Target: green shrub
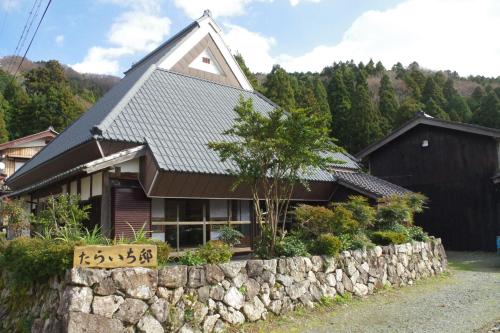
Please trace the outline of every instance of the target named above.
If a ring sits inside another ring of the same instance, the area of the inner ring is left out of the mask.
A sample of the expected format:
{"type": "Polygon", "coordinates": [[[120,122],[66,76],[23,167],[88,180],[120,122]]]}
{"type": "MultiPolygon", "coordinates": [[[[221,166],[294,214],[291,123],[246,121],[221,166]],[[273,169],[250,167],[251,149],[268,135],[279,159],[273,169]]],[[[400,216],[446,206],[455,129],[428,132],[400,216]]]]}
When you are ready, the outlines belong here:
{"type": "Polygon", "coordinates": [[[335,305],[336,303],[334,298],[330,296],[321,296],[319,303],[323,306],[327,307],[331,307],[335,305]]]}
{"type": "Polygon", "coordinates": [[[206,260],[199,255],[198,251],[191,250],[187,250],[189,251],[185,251],[183,255],[179,258],[178,262],[183,265],[193,266],[206,264],[206,260]]]}
{"type": "Polygon", "coordinates": [[[80,196],[65,194],[57,196],[50,196],[45,204],[44,208],[37,217],[34,223],[38,230],[37,236],[46,239],[54,239],[65,242],[73,242],[81,240],[84,236],[83,229],[83,222],[88,220],[89,217],[90,205],[80,206],[80,196]]]}
{"type": "Polygon", "coordinates": [[[340,205],[334,205],[332,209],[319,206],[300,205],[295,210],[295,215],[302,228],[306,230],[313,236],[318,236],[327,233],[338,235],[345,233],[355,233],[359,231],[360,226],[354,217],[353,212],[343,205],[339,204],[340,205]]]}
{"type": "Polygon", "coordinates": [[[333,212],[331,209],[321,206],[312,206],[303,204],[296,207],[294,211],[295,217],[297,221],[301,226],[302,232],[307,232],[315,236],[319,236],[320,234],[330,232],[330,225],[333,218],[333,212]]]}
{"type": "Polygon", "coordinates": [[[429,235],[419,226],[413,226],[409,228],[408,229],[409,238],[416,241],[425,241],[429,240],[429,235]]]}
{"type": "Polygon", "coordinates": [[[19,199],[15,200],[8,200],[2,201],[0,205],[1,209],[2,220],[8,224],[23,224],[29,223],[34,216],[26,210],[24,201],[19,199]]]}
{"type": "Polygon", "coordinates": [[[366,229],[374,225],[375,221],[376,213],[376,209],[369,203],[367,198],[362,196],[356,195],[347,197],[350,199],[346,202],[333,204],[337,206],[342,206],[352,212],[352,217],[357,223],[360,229],[366,229]]]}
{"type": "Polygon", "coordinates": [[[373,232],[371,236],[371,240],[376,244],[381,245],[400,244],[404,243],[408,241],[408,237],[405,233],[392,231],[375,231],[377,232],[373,232]]]}
{"type": "Polygon", "coordinates": [[[21,237],[10,241],[3,252],[1,264],[6,271],[12,275],[12,281],[21,285],[39,281],[45,281],[52,276],[64,273],[66,269],[71,268],[73,259],[73,250],[75,245],[81,245],[78,243],[73,243],[40,239],[41,238],[31,238],[21,237]]]}
{"type": "Polygon", "coordinates": [[[225,263],[230,261],[233,254],[230,246],[221,241],[215,240],[210,240],[205,245],[201,246],[196,250],[201,258],[202,258],[207,262],[205,263],[214,264],[225,263]]]}
{"type": "Polygon", "coordinates": [[[265,259],[270,259],[271,257],[269,250],[271,242],[272,242],[272,234],[268,227],[264,224],[263,224],[259,227],[261,227],[261,232],[258,238],[257,239],[255,250],[255,254],[260,258],[265,259]]]}
{"type": "Polygon", "coordinates": [[[149,240],[145,242],[145,244],[149,244],[156,245],[157,247],[157,257],[158,265],[161,266],[165,266],[169,261],[172,250],[171,246],[166,242],[159,240],[151,239],[147,239],[149,240]]]}
{"type": "Polygon", "coordinates": [[[329,234],[323,234],[318,237],[314,243],[314,251],[316,254],[334,256],[340,252],[342,244],[341,240],[337,237],[333,235],[329,234]]]}
{"type": "Polygon", "coordinates": [[[374,247],[373,242],[363,233],[359,233],[357,234],[344,234],[339,236],[341,243],[341,250],[343,251],[347,250],[368,249],[374,247]]]}
{"type": "Polygon", "coordinates": [[[235,229],[229,225],[225,225],[218,229],[219,235],[219,239],[230,246],[234,246],[240,244],[241,240],[244,236],[241,232],[235,229]]]}
{"type": "Polygon", "coordinates": [[[414,215],[421,212],[426,208],[425,205],[427,199],[424,195],[416,193],[412,193],[401,196],[392,196],[379,199],[379,208],[377,212],[376,223],[377,229],[382,230],[391,229],[395,224],[399,224],[408,227],[413,225],[414,219],[414,215]]]}
{"type": "Polygon", "coordinates": [[[111,243],[110,239],[109,239],[102,235],[100,227],[96,225],[92,230],[92,231],[87,230],[89,229],[84,229],[80,238],[83,244],[88,245],[108,245],[111,243]]]}
{"type": "Polygon", "coordinates": [[[278,242],[277,242],[275,251],[278,256],[294,257],[295,256],[308,256],[309,254],[307,250],[307,246],[301,239],[294,235],[286,236],[278,242]]]}

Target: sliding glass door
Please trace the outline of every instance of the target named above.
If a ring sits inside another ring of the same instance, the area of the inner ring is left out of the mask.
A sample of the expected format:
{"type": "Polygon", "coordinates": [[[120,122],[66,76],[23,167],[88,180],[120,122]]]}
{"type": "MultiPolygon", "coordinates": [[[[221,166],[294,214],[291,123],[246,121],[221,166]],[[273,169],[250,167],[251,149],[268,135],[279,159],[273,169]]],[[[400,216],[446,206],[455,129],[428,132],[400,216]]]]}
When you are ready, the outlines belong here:
{"type": "Polygon", "coordinates": [[[214,240],[218,239],[220,235],[219,230],[221,226],[229,224],[236,229],[243,233],[244,238],[239,246],[244,247],[251,247],[251,220],[250,215],[251,203],[249,200],[201,199],[162,199],[154,198],[152,204],[152,237],[169,243],[172,247],[178,251],[194,248],[205,243],[210,240],[214,240]]]}

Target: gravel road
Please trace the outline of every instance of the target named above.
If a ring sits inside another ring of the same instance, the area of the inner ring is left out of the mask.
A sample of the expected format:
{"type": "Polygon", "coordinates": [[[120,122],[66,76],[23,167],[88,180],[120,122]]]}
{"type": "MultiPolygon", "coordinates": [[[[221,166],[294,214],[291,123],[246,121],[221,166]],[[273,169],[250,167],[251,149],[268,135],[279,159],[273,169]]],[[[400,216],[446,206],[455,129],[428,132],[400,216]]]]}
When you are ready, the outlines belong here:
{"type": "Polygon", "coordinates": [[[449,332],[457,333],[464,332],[487,332],[496,328],[500,319],[500,254],[488,253],[468,253],[448,252],[450,265],[448,273],[441,277],[424,280],[411,287],[407,287],[385,291],[361,300],[354,300],[346,305],[324,310],[318,309],[295,312],[283,317],[241,328],[243,332],[289,333],[298,332],[316,333],[345,332],[449,332]]]}

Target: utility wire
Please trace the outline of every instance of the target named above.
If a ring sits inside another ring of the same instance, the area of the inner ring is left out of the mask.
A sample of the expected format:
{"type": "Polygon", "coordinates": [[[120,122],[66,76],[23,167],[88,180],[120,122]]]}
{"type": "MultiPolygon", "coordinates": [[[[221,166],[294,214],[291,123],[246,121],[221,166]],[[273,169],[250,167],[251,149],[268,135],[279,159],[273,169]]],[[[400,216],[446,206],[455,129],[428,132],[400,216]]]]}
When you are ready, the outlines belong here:
{"type": "Polygon", "coordinates": [[[33,42],[35,37],[44,18],[47,12],[52,1],[53,0],[49,0],[35,30],[33,35],[23,56],[20,63],[13,76],[13,79],[11,80],[14,80],[25,59],[28,52],[33,42]]]}
{"type": "Polygon", "coordinates": [[[9,73],[13,68],[14,65],[15,67],[15,60],[21,50],[21,43],[29,33],[28,29],[28,25],[31,29],[31,24],[34,20],[34,14],[37,4],[41,3],[41,0],[35,0],[26,20],[26,23],[25,23],[21,34],[18,41],[10,62],[9,64],[8,71],[9,73]]]}

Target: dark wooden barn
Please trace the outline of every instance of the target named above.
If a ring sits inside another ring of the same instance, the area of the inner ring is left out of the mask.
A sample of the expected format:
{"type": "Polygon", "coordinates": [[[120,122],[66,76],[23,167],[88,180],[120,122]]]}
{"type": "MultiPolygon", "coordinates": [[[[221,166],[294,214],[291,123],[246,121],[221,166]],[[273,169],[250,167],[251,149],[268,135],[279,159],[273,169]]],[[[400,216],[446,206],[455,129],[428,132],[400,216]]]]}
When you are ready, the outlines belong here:
{"type": "Polygon", "coordinates": [[[439,120],[420,113],[417,117],[402,126],[380,141],[369,146],[358,154],[358,158],[362,159],[372,175],[426,195],[430,200],[427,211],[418,217],[417,223],[424,227],[428,232],[442,238],[446,248],[456,250],[495,250],[495,237],[500,234],[500,130],[472,125],[439,120]]]}

